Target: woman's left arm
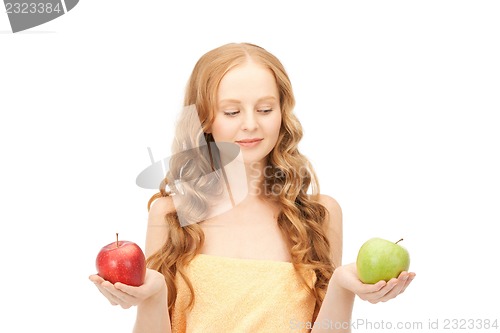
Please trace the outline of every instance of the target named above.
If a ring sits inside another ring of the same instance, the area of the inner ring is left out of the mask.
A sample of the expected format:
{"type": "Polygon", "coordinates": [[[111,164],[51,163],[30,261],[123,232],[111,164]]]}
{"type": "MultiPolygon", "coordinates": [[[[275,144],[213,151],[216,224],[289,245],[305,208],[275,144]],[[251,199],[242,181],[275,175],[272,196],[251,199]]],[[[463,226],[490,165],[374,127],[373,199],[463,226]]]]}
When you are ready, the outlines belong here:
{"type": "Polygon", "coordinates": [[[380,302],[384,302],[394,298],[403,292],[413,279],[415,275],[414,273],[402,272],[398,278],[394,278],[387,282],[381,280],[375,284],[363,284],[359,279],[356,272],[356,267],[354,263],[342,266],[336,269],[329,283],[326,295],[316,319],[316,326],[310,333],[327,332],[340,332],[347,333],[351,332],[351,319],[354,301],[356,295],[362,299],[374,304],[380,302]]]}
{"type": "Polygon", "coordinates": [[[321,195],[320,199],[320,203],[326,207],[329,213],[325,225],[325,231],[330,243],[332,255],[332,261],[336,268],[330,280],[326,294],[316,320],[316,324],[310,333],[329,332],[340,332],[347,333],[351,332],[351,318],[355,296],[357,295],[362,299],[372,303],[385,302],[401,294],[415,277],[415,273],[402,272],[398,278],[394,278],[387,282],[381,280],[375,284],[363,284],[357,276],[356,267],[354,263],[345,266],[341,266],[342,250],[342,212],[340,207],[336,200],[326,195],[321,195]]]}
{"type": "Polygon", "coordinates": [[[347,289],[341,287],[338,280],[343,275],[338,273],[340,272],[342,261],[343,233],[342,222],[342,211],[340,206],[335,199],[326,195],[320,195],[319,201],[327,210],[328,214],[325,220],[325,233],[329,241],[331,250],[331,259],[334,266],[336,268],[329,282],[327,291],[319,312],[317,316],[311,333],[326,332],[350,332],[350,324],[355,296],[356,295],[347,289]]]}

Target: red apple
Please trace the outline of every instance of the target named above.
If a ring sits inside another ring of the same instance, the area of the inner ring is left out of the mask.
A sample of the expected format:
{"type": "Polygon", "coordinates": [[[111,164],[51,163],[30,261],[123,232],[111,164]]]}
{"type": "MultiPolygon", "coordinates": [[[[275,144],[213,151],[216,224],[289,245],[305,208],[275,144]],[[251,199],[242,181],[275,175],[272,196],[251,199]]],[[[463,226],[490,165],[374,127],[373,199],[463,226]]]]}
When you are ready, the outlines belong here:
{"type": "Polygon", "coordinates": [[[99,276],[112,283],[120,282],[132,286],[141,286],[144,282],[146,270],[146,262],[144,253],[138,245],[129,241],[118,241],[118,232],[116,235],[116,241],[103,247],[98,254],[96,260],[96,266],[99,276]]]}

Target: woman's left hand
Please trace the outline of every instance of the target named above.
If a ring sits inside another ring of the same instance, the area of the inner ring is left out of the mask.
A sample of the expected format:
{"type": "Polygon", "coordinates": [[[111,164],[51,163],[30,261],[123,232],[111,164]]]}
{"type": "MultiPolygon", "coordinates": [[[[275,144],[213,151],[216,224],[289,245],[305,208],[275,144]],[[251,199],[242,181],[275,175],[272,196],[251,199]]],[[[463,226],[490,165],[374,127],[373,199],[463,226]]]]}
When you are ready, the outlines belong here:
{"type": "Polygon", "coordinates": [[[392,279],[387,282],[382,280],[374,284],[365,284],[360,281],[358,277],[355,263],[338,267],[335,271],[336,279],[339,285],[357,295],[363,300],[367,301],[373,304],[380,302],[385,302],[394,298],[404,292],[414,278],[416,273],[403,271],[398,277],[392,279]]]}

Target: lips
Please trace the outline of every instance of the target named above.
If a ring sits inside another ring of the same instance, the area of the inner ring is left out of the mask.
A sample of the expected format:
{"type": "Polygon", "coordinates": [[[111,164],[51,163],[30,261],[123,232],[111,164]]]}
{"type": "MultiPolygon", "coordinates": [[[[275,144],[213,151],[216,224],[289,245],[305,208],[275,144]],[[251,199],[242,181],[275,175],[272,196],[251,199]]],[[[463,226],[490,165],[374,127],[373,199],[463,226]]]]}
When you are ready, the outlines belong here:
{"type": "Polygon", "coordinates": [[[263,139],[261,138],[251,138],[249,139],[244,139],[236,141],[236,143],[242,147],[250,148],[258,145],[263,139]]]}
{"type": "Polygon", "coordinates": [[[250,139],[246,139],[235,141],[238,143],[253,143],[258,142],[264,140],[261,138],[254,138],[250,139]]]}

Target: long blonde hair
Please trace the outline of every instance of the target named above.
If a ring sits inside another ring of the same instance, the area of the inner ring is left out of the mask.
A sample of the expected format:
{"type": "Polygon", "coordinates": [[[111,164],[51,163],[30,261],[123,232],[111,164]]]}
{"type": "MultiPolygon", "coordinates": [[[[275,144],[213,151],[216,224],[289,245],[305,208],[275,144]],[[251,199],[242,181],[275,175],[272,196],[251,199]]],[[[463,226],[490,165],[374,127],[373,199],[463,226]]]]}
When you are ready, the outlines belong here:
{"type": "MultiPolygon", "coordinates": [[[[268,166],[273,172],[267,172],[264,193],[267,193],[268,199],[278,203],[281,209],[277,219],[278,226],[289,248],[293,264],[304,284],[316,298],[316,304],[313,319],[316,317],[335,267],[331,261],[330,245],[324,231],[324,222],[327,216],[327,210],[318,202],[319,186],[315,173],[307,158],[298,151],[298,144],[303,134],[301,125],[293,112],[295,101],[290,80],[283,66],[276,57],[261,47],[249,43],[236,44],[232,43],[221,46],[203,55],[195,66],[187,85],[184,103],[186,107],[195,107],[202,129],[194,127],[187,111],[184,118],[181,114],[172,148],[173,152],[189,152],[176,155],[170,162],[170,170],[160,186],[159,193],[152,196],[148,203],[148,210],[154,200],[160,197],[175,195],[178,190],[172,181],[189,172],[191,179],[197,179],[201,175],[206,175],[214,168],[212,152],[203,145],[204,141],[213,142],[213,138],[206,132],[213,122],[219,84],[225,74],[232,68],[244,63],[250,59],[270,69],[274,75],[278,86],[282,119],[280,131],[276,146],[268,156],[268,166]],[[305,277],[313,270],[316,277],[313,288],[309,287],[305,277]],[[196,157],[196,163],[189,163],[196,157]]],[[[195,302],[193,288],[186,274],[185,267],[199,252],[204,242],[204,234],[200,226],[195,223],[182,226],[179,222],[181,214],[183,219],[201,221],[206,210],[206,197],[212,193],[215,181],[205,177],[203,182],[196,184],[196,190],[183,187],[184,196],[189,198],[185,205],[176,205],[177,211],[167,214],[164,219],[168,226],[168,233],[162,248],[147,258],[148,267],[162,273],[165,277],[168,289],[168,306],[170,314],[177,296],[175,277],[177,273],[185,280],[191,292],[190,308],[195,302]],[[180,212],[178,207],[187,207],[180,212]]]]}

